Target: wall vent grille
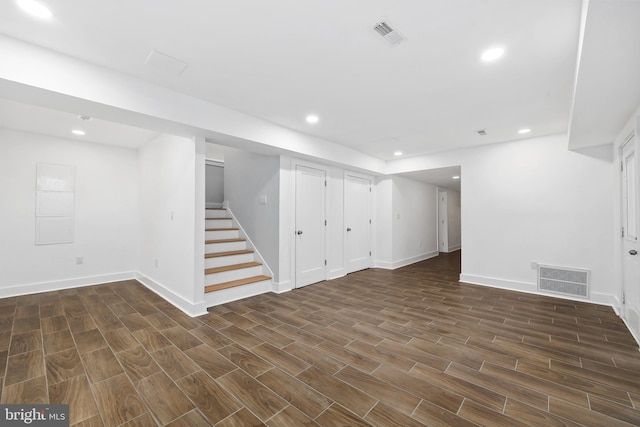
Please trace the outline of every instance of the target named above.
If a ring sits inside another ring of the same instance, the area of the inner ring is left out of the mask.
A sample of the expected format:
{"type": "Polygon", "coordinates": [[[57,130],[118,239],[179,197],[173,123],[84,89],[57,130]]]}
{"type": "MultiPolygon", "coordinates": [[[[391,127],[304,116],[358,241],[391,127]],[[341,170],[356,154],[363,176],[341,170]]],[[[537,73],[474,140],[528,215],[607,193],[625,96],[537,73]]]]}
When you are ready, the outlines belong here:
{"type": "Polygon", "coordinates": [[[590,270],[578,269],[545,265],[538,265],[538,290],[577,297],[589,298],[590,270]]]}
{"type": "Polygon", "coordinates": [[[401,43],[405,39],[399,32],[395,30],[385,21],[381,21],[374,25],[373,30],[385,39],[389,44],[394,45],[401,43]]]}

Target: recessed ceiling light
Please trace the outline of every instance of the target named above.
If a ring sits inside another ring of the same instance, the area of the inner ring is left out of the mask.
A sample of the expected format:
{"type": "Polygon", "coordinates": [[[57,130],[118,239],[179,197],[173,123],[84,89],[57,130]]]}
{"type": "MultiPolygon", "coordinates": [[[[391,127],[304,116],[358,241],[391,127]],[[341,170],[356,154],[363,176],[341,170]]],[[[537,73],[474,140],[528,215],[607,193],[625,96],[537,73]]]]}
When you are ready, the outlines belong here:
{"type": "Polygon", "coordinates": [[[41,19],[49,19],[52,17],[52,13],[50,9],[43,4],[34,0],[17,0],[17,3],[20,8],[31,15],[41,19]]]}
{"type": "Polygon", "coordinates": [[[460,176],[454,176],[451,178],[455,180],[460,179],[460,176]]]}
{"type": "Polygon", "coordinates": [[[306,117],[306,121],[309,123],[317,123],[319,121],[319,117],[316,115],[309,115],[306,117]]]}
{"type": "Polygon", "coordinates": [[[523,128],[525,129],[521,129],[517,132],[520,134],[526,134],[531,132],[531,129],[527,128],[523,128]]]}
{"type": "Polygon", "coordinates": [[[484,62],[488,62],[496,60],[503,56],[505,51],[504,48],[500,47],[495,47],[487,50],[483,52],[481,56],[481,60],[484,62]]]}
{"type": "Polygon", "coordinates": [[[83,136],[86,134],[85,131],[77,129],[75,129],[71,131],[72,133],[76,135],[83,136]]]}
{"type": "Polygon", "coordinates": [[[401,151],[396,151],[392,154],[394,154],[394,156],[399,156],[403,155],[403,152],[401,151]]]}

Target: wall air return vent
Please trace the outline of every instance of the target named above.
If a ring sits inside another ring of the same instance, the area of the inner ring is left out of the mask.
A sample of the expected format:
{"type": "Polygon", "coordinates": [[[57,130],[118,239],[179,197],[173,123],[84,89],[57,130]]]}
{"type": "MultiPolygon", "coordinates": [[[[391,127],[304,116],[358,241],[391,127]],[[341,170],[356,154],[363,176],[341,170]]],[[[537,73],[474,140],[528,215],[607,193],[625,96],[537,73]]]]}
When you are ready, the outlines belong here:
{"type": "Polygon", "coordinates": [[[394,29],[385,21],[381,21],[374,25],[373,30],[386,40],[390,45],[396,45],[402,42],[404,38],[399,32],[394,29]]]}
{"type": "Polygon", "coordinates": [[[538,291],[551,292],[575,297],[588,298],[589,296],[590,270],[586,270],[544,265],[538,265],[538,291]]]}

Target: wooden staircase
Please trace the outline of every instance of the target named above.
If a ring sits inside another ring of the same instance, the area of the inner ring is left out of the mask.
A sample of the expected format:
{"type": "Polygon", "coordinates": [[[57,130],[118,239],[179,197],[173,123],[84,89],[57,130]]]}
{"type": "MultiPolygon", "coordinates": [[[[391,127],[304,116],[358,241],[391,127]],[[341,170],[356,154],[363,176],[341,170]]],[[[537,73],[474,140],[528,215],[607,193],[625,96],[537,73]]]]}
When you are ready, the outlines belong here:
{"type": "Polygon", "coordinates": [[[241,230],[230,216],[226,208],[207,208],[205,218],[205,298],[208,306],[217,305],[260,293],[270,290],[271,284],[271,277],[265,274],[266,269],[259,261],[253,249],[248,246],[248,242],[241,234],[241,230]]]}

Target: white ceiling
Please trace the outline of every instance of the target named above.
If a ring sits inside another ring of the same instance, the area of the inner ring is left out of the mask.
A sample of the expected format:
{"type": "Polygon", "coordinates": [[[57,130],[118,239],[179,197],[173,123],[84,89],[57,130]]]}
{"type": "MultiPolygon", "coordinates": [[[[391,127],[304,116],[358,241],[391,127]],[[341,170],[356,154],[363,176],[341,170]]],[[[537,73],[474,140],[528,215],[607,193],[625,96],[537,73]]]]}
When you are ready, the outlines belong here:
{"type": "MultiPolygon", "coordinates": [[[[623,81],[607,78],[607,68],[596,61],[600,54],[632,61],[637,56],[638,19],[638,0],[591,0],[593,31],[588,26],[583,36],[585,60],[579,71],[587,76],[576,84],[583,5],[582,0],[361,0],[312,2],[303,0],[180,0],[86,0],[75,2],[44,1],[55,16],[47,23],[28,16],[11,1],[0,2],[0,33],[81,59],[299,131],[344,145],[381,159],[394,160],[393,152],[399,150],[409,156],[569,131],[573,103],[582,113],[573,118],[572,134],[589,134],[594,112],[614,110],[616,117],[607,119],[610,127],[631,107],[601,106],[592,96],[614,86],[629,94],[626,104],[640,103],[640,78],[623,81]],[[144,64],[153,49],[189,64],[182,74],[174,75],[144,64]],[[372,30],[371,26],[384,19],[404,35],[407,40],[392,48],[372,30]],[[499,44],[507,50],[503,58],[493,63],[482,63],[479,58],[483,50],[499,44]],[[622,16],[630,16],[616,27],[616,38],[607,39],[607,29],[622,16]],[[303,120],[308,113],[318,114],[321,122],[311,126],[303,120]],[[527,136],[516,133],[524,127],[533,129],[527,136]],[[477,136],[477,129],[487,129],[487,136],[477,136]],[[626,40],[621,46],[611,44],[618,39],[626,40]]],[[[0,109],[0,121],[9,127],[33,125],[41,133],[45,124],[57,122],[14,107],[0,109]],[[17,117],[22,110],[31,120],[17,117]]],[[[611,129],[600,142],[611,142],[611,129]]],[[[131,140],[143,140],[146,136],[139,134],[131,140]]]]}

